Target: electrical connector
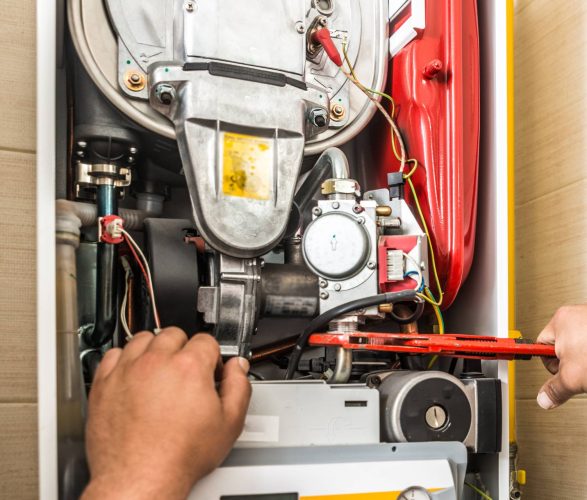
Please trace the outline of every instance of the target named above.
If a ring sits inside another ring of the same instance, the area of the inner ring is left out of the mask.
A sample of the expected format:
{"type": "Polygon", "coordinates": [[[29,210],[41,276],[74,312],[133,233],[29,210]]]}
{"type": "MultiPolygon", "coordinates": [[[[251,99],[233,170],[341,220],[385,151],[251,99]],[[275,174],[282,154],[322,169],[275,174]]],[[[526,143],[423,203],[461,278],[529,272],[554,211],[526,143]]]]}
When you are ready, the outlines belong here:
{"type": "Polygon", "coordinates": [[[124,222],[122,218],[116,215],[110,215],[98,218],[99,240],[100,242],[112,244],[121,244],[124,240],[123,236],[124,222]]]}
{"type": "Polygon", "coordinates": [[[321,28],[312,33],[312,41],[317,44],[320,44],[324,49],[330,60],[339,67],[342,67],[343,62],[341,56],[332,39],[329,28],[321,28]]]}

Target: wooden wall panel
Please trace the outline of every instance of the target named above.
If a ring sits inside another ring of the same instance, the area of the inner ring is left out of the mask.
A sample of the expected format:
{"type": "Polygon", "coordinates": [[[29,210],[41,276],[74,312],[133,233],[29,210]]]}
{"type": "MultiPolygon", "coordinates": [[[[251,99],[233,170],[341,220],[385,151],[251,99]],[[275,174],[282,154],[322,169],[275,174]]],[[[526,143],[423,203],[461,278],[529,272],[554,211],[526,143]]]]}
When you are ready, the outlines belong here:
{"type": "Polygon", "coordinates": [[[515,96],[516,102],[517,202],[522,204],[583,179],[585,175],[582,166],[587,155],[587,112],[587,91],[584,83],[587,76],[587,2],[583,0],[567,0],[560,2],[549,0],[517,0],[515,24],[515,96]]]}
{"type": "Polygon", "coordinates": [[[15,150],[33,151],[35,147],[35,96],[36,92],[35,23],[35,0],[3,0],[1,4],[0,55],[0,117],[1,122],[0,137],[0,148],[15,150]]]}
{"type": "Polygon", "coordinates": [[[0,240],[0,273],[3,285],[0,289],[0,402],[36,402],[36,313],[35,290],[35,204],[34,195],[35,155],[25,153],[9,152],[0,150],[0,214],[0,232],[3,236],[0,240]]]}
{"type": "MultiPolygon", "coordinates": [[[[587,140],[587,87],[584,83],[587,72],[587,2],[580,0],[557,2],[549,0],[516,0],[515,32],[516,236],[516,282],[517,326],[527,338],[535,338],[558,307],[564,304],[587,302],[587,140]]],[[[524,499],[587,499],[587,477],[585,473],[585,451],[587,444],[587,398],[576,398],[553,412],[540,409],[535,400],[538,391],[549,375],[538,360],[517,363],[517,430],[520,453],[519,466],[528,471],[528,483],[524,489],[524,499]]]]}
{"type": "Polygon", "coordinates": [[[36,374],[35,232],[35,97],[36,91],[35,0],[3,0],[2,6],[0,41],[0,212],[3,216],[0,220],[0,314],[0,498],[23,500],[38,498],[36,374]]]}
{"type": "Polygon", "coordinates": [[[518,406],[518,419],[523,425],[519,426],[518,437],[521,444],[520,453],[520,465],[528,470],[528,483],[524,489],[524,499],[531,500],[581,500],[587,498],[585,467],[585,451],[587,447],[587,399],[571,401],[556,410],[548,411],[537,409],[534,401],[519,401],[518,406]]]}
{"type": "Polygon", "coordinates": [[[0,498],[15,500],[25,500],[38,498],[37,485],[38,470],[37,465],[37,404],[0,404],[0,498]]]}

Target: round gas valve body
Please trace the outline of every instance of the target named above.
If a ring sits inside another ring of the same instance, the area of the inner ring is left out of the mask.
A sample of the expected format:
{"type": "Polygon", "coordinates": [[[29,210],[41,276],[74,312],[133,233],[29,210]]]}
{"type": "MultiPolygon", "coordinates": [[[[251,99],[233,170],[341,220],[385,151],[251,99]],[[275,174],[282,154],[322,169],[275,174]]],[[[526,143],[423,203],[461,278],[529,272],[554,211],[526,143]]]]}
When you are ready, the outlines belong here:
{"type": "Polygon", "coordinates": [[[317,218],[308,226],[303,239],[303,253],[308,266],[319,275],[332,280],[341,280],[350,278],[362,270],[367,263],[370,250],[369,238],[364,226],[358,219],[348,214],[340,212],[329,212],[317,218]]]}

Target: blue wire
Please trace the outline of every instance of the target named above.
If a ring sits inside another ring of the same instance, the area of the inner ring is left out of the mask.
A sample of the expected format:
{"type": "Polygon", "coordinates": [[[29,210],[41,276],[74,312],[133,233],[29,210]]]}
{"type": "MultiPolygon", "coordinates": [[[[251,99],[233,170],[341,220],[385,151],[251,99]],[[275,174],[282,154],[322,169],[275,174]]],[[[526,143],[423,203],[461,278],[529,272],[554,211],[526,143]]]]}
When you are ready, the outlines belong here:
{"type": "MultiPolygon", "coordinates": [[[[419,278],[420,274],[416,271],[410,271],[405,274],[404,273],[404,278],[407,277],[409,277],[413,275],[417,275],[419,278]]],[[[421,285],[417,291],[419,293],[423,292],[425,287],[425,283],[423,278],[422,276],[422,281],[421,285]]]]}

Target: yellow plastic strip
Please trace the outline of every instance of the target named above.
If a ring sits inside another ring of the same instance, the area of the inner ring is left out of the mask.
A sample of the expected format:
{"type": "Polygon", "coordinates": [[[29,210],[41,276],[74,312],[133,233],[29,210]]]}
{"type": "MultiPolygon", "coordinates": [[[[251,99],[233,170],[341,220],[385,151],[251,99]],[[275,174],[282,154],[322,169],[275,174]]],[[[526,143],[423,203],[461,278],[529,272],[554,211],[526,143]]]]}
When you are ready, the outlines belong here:
{"type": "MultiPolygon", "coordinates": [[[[299,500],[397,500],[402,491],[388,491],[386,492],[367,492],[363,493],[341,494],[310,496],[301,496],[299,500]]],[[[440,491],[444,488],[428,488],[428,492],[432,493],[440,491]]]]}
{"type": "MultiPolygon", "coordinates": [[[[515,309],[516,305],[515,290],[515,170],[514,127],[514,0],[508,0],[506,7],[507,65],[507,89],[508,165],[508,264],[509,268],[508,283],[508,294],[509,298],[508,309],[508,323],[511,337],[515,338],[522,335],[516,331],[515,309]]],[[[510,443],[516,443],[516,378],[515,361],[510,361],[508,366],[509,408],[509,435],[510,443]]]]}

